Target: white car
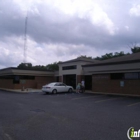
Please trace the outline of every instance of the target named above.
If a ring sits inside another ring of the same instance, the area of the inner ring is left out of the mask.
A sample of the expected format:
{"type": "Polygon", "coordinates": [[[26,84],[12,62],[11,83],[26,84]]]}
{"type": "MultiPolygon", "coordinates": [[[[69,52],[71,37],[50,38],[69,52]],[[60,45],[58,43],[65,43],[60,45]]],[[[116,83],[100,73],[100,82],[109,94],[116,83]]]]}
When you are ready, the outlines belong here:
{"type": "Polygon", "coordinates": [[[48,93],[52,93],[56,94],[58,92],[70,92],[70,94],[73,90],[73,87],[71,86],[69,86],[61,82],[52,82],[54,83],[50,83],[46,85],[45,84],[42,88],[42,91],[48,93]]]}

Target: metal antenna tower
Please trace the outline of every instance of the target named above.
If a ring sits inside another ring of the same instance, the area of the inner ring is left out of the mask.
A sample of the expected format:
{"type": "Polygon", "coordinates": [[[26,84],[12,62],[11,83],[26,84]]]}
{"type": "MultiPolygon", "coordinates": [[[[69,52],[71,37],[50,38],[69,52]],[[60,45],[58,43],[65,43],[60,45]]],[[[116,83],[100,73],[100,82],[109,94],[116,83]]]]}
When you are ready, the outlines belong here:
{"type": "Polygon", "coordinates": [[[24,39],[24,63],[26,63],[27,51],[27,23],[28,17],[26,15],[25,22],[25,26],[24,39]]]}

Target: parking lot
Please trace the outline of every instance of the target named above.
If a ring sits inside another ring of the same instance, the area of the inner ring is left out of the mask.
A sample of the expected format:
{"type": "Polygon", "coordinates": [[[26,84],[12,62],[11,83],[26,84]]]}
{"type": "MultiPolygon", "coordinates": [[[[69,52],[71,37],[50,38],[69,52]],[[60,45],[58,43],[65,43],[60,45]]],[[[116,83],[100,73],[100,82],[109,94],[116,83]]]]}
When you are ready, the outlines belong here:
{"type": "Polygon", "coordinates": [[[140,104],[140,98],[136,97],[114,96],[110,95],[94,94],[86,93],[82,94],[74,93],[62,93],[53,95],[49,94],[48,95],[41,92],[32,93],[18,93],[12,92],[0,91],[0,140],[119,140],[128,140],[127,135],[127,131],[130,127],[134,127],[136,130],[140,130],[140,110],[139,112],[140,104]]]}

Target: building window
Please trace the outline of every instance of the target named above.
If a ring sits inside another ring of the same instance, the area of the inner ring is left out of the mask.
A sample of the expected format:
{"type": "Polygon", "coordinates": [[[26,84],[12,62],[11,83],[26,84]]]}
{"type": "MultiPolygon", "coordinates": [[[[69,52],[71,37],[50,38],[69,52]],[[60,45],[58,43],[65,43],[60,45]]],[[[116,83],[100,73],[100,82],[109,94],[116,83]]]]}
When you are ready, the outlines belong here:
{"type": "Polygon", "coordinates": [[[0,76],[0,79],[13,79],[14,76],[10,75],[8,76],[0,76]]]}
{"type": "Polygon", "coordinates": [[[23,79],[26,80],[24,79],[29,80],[34,80],[35,78],[35,76],[28,76],[24,75],[19,77],[21,78],[19,79],[23,79]]]}
{"type": "Polygon", "coordinates": [[[125,79],[139,79],[140,78],[140,74],[138,73],[125,73],[125,79]]]}
{"type": "Polygon", "coordinates": [[[20,79],[19,76],[14,76],[13,80],[13,84],[19,84],[20,79]]]}
{"type": "Polygon", "coordinates": [[[115,80],[119,80],[124,79],[124,73],[111,73],[110,78],[111,76],[111,79],[115,80]]]}
{"type": "Polygon", "coordinates": [[[62,67],[62,70],[68,70],[77,69],[77,66],[75,65],[71,65],[73,66],[66,66],[62,67]]]}
{"type": "Polygon", "coordinates": [[[133,73],[114,73],[110,74],[111,79],[122,80],[123,79],[127,80],[131,80],[140,79],[140,73],[136,72],[131,72],[133,73]]]}

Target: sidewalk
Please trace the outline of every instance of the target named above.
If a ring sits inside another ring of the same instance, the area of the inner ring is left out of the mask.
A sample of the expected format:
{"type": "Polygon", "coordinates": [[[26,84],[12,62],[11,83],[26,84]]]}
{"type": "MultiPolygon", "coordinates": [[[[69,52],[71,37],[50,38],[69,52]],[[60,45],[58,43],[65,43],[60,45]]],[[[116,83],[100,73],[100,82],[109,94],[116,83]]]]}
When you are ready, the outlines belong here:
{"type": "Polygon", "coordinates": [[[25,93],[29,93],[33,92],[31,93],[38,92],[42,92],[42,90],[40,89],[36,89],[28,88],[23,91],[24,90],[18,89],[10,89],[0,88],[0,90],[8,91],[13,92],[25,93]]]}

